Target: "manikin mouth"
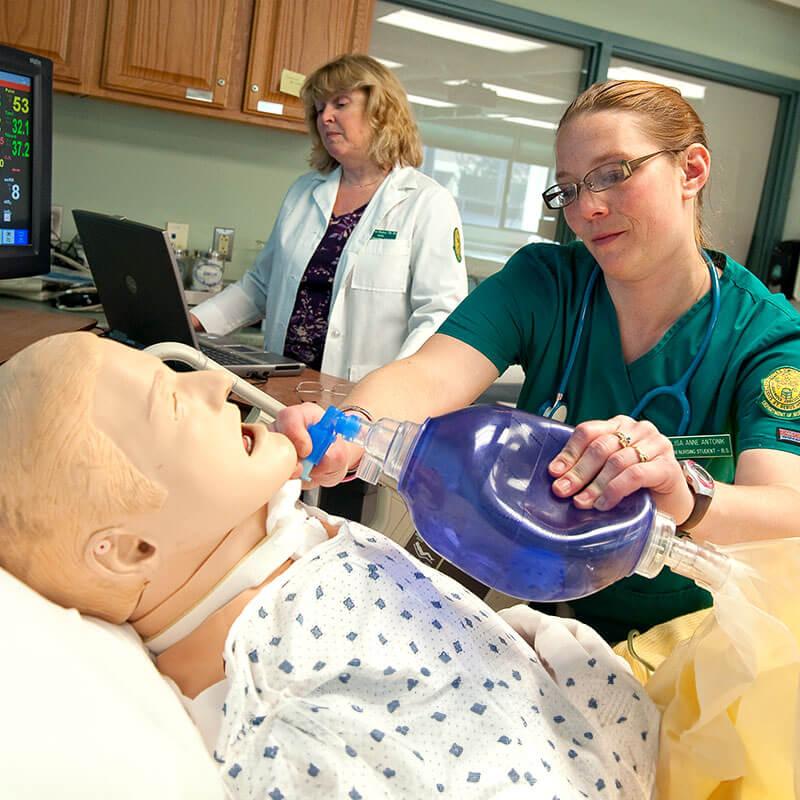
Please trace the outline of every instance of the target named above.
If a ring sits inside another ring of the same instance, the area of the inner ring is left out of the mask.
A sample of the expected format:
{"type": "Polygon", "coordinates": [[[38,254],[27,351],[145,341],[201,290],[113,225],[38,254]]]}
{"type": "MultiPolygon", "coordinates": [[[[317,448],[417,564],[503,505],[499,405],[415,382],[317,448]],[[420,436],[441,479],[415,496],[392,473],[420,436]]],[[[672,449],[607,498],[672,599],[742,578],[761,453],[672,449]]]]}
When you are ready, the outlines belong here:
{"type": "Polygon", "coordinates": [[[250,455],[253,449],[255,440],[254,434],[249,430],[243,427],[242,430],[242,440],[243,446],[246,452],[250,455]]]}

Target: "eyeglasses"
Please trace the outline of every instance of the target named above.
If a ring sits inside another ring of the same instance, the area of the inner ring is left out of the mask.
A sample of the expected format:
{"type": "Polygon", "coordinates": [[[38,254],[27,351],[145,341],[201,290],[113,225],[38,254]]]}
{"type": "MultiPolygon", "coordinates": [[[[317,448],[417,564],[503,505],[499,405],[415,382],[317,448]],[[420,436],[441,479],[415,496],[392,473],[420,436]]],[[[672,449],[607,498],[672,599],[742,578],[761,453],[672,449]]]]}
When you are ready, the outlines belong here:
{"type": "Polygon", "coordinates": [[[597,193],[605,191],[625,181],[645,162],[663,153],[678,153],[682,150],[664,149],[633,160],[623,160],[599,166],[588,172],[580,182],[556,184],[545,190],[542,195],[545,204],[549,209],[556,210],[568,206],[577,199],[581,186],[585,186],[592,192],[597,193]]]}
{"type": "Polygon", "coordinates": [[[315,381],[304,381],[297,384],[295,390],[299,398],[304,402],[313,402],[320,403],[324,402],[333,405],[338,405],[351,391],[352,385],[347,383],[337,384],[330,386],[324,386],[320,383],[315,381]]]}

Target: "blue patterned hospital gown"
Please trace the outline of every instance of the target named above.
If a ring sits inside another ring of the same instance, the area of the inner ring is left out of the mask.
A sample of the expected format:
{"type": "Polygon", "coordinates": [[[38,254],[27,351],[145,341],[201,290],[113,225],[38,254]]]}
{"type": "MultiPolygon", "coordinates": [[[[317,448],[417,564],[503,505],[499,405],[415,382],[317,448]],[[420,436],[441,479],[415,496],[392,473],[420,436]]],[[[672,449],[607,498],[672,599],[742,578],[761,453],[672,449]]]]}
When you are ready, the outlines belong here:
{"type": "Polygon", "coordinates": [[[229,685],[215,756],[232,797],[277,800],[300,798],[507,798],[649,797],[658,731],[653,705],[630,676],[590,657],[557,684],[530,646],[483,603],[452,580],[417,563],[391,541],[360,525],[347,523],[336,537],[318,546],[277,580],[264,588],[234,623],[226,644],[225,659],[229,685]]]}

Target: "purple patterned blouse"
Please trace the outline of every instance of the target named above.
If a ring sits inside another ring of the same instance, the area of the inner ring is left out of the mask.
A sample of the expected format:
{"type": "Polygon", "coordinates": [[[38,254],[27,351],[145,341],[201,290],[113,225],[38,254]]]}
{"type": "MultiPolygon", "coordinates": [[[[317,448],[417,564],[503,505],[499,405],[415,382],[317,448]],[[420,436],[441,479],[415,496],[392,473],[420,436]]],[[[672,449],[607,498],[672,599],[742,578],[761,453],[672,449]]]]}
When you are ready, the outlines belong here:
{"type": "Polygon", "coordinates": [[[294,307],[289,322],[284,347],[284,354],[302,361],[310,368],[320,370],[327,331],[333,284],[341,253],[350,235],[360,219],[367,205],[338,216],[332,216],[326,232],[309,262],[299,285],[294,307]]]}

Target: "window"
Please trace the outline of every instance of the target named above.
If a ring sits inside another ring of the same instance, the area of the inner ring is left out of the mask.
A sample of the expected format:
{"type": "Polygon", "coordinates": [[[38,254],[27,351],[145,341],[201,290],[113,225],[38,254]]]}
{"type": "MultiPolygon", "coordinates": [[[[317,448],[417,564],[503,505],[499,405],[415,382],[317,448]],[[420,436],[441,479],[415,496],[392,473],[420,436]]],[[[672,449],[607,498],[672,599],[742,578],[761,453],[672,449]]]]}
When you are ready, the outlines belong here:
{"type": "Polygon", "coordinates": [[[705,222],[713,245],[725,250],[764,279],[768,273],[772,248],[782,237],[800,131],[800,81],[542,15],[520,8],[470,0],[410,0],[414,8],[380,0],[375,5],[371,53],[396,71],[409,94],[425,144],[424,171],[443,183],[455,196],[464,219],[466,266],[474,284],[498,269],[515,250],[529,241],[555,241],[569,235],[556,213],[543,208],[539,195],[553,180],[555,126],[568,103],[588,84],[610,77],[634,77],[643,71],[667,83],[681,82],[681,89],[706,122],[712,148],[712,181],[706,194],[705,222]]]}
{"type": "Polygon", "coordinates": [[[748,252],[753,235],[779,107],[779,99],[775,96],[613,57],[608,72],[610,79],[644,79],[675,86],[695,109],[705,124],[712,155],[711,179],[704,193],[704,224],[708,231],[711,246],[727,253],[742,264],[747,262],[748,252]]]}
{"type": "Polygon", "coordinates": [[[371,54],[395,71],[407,91],[426,147],[421,170],[443,184],[455,197],[464,223],[466,265],[473,285],[502,266],[511,254],[526,242],[555,240],[557,215],[545,208],[540,197],[554,169],[554,133],[562,112],[579,91],[585,50],[523,35],[512,34],[379,0],[375,8],[371,54]]]}

